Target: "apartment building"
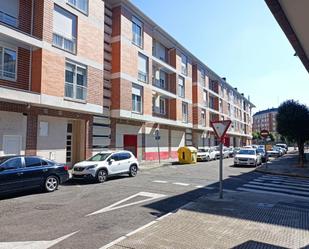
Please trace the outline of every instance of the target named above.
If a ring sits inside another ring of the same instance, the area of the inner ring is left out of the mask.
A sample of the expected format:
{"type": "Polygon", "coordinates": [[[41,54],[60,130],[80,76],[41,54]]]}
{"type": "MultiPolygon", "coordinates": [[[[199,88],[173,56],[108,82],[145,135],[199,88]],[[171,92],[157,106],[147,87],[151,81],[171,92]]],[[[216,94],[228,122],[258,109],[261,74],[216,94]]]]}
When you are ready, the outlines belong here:
{"type": "Polygon", "coordinates": [[[103,72],[109,70],[108,61],[104,62],[105,45],[104,38],[108,39],[108,30],[105,35],[104,1],[100,0],[37,0],[12,0],[8,1],[0,1],[0,132],[0,155],[17,154],[39,155],[61,162],[70,164],[83,159],[91,155],[95,149],[103,148],[109,145],[110,129],[108,96],[103,95],[103,88],[108,93],[109,81],[104,79],[103,72]]]}
{"type": "Polygon", "coordinates": [[[277,129],[277,125],[276,116],[278,112],[278,108],[271,108],[269,109],[263,110],[255,113],[253,116],[253,131],[255,132],[259,132],[262,130],[267,130],[275,135],[276,140],[278,136],[277,129]]]}
{"type": "Polygon", "coordinates": [[[225,145],[240,146],[251,142],[251,109],[255,106],[224,79],[220,77],[138,9],[128,0],[12,0],[0,2],[0,155],[15,154],[39,155],[65,163],[72,164],[104,149],[128,149],[135,153],[139,160],[156,160],[158,156],[157,144],[160,144],[160,158],[164,159],[177,157],[177,149],[183,145],[210,146],[217,144],[209,121],[221,119],[231,119],[233,123],[225,139],[225,145]],[[154,139],[160,133],[160,141],[154,139]]]}
{"type": "Polygon", "coordinates": [[[233,124],[229,130],[224,142],[228,146],[239,146],[251,143],[251,111],[254,106],[248,99],[215,73],[137,8],[130,1],[116,0],[107,0],[106,3],[112,11],[112,34],[111,41],[112,47],[111,90],[111,148],[121,148],[128,149],[134,152],[140,160],[156,160],[158,156],[157,142],[155,136],[159,130],[160,138],[159,142],[161,159],[173,158],[177,157],[177,149],[181,146],[187,145],[202,146],[211,146],[217,144],[210,122],[214,120],[231,119],[233,124]]]}

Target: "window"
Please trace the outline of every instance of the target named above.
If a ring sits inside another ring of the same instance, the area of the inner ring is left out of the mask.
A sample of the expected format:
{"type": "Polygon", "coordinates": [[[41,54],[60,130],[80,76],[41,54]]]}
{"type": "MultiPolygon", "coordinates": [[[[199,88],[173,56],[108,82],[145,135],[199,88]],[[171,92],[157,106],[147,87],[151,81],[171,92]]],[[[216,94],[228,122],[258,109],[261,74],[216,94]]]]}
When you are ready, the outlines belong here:
{"type": "Polygon", "coordinates": [[[143,26],[142,22],[138,19],[134,17],[132,19],[132,31],[133,35],[132,42],[136,45],[140,47],[144,46],[143,45],[142,38],[143,40],[143,26]]]}
{"type": "Polygon", "coordinates": [[[204,90],[203,93],[203,98],[204,106],[207,106],[208,100],[207,91],[204,90]]]}
{"type": "Polygon", "coordinates": [[[8,48],[2,47],[0,47],[0,77],[5,79],[12,80],[16,80],[16,68],[17,56],[17,52],[14,50],[8,48]]]}
{"type": "Polygon", "coordinates": [[[183,77],[179,76],[178,81],[178,96],[183,97],[184,99],[185,95],[185,82],[183,77]]]}
{"type": "Polygon", "coordinates": [[[34,157],[25,157],[25,161],[26,167],[40,167],[42,165],[41,160],[40,158],[34,157]]]}
{"type": "Polygon", "coordinates": [[[231,106],[232,105],[228,104],[228,115],[231,116],[231,106]]]}
{"type": "Polygon", "coordinates": [[[213,109],[215,109],[215,97],[211,96],[209,98],[209,107],[213,109]]]}
{"type": "Polygon", "coordinates": [[[132,87],[132,110],[133,112],[142,113],[142,96],[141,91],[143,90],[139,87],[134,85],[132,87]]]}
{"type": "Polygon", "coordinates": [[[120,159],[120,153],[116,153],[118,154],[114,154],[108,159],[113,159],[115,161],[119,161],[120,159]]]}
{"type": "Polygon", "coordinates": [[[64,50],[72,53],[76,53],[76,16],[65,10],[56,5],[54,6],[53,17],[53,45],[64,50]]]}
{"type": "Polygon", "coordinates": [[[119,160],[126,160],[131,158],[131,154],[129,153],[124,153],[126,152],[122,153],[119,153],[118,156],[119,160]]]}
{"type": "Polygon", "coordinates": [[[167,73],[166,73],[162,70],[161,70],[154,68],[153,69],[154,74],[153,78],[154,82],[153,83],[154,85],[160,88],[165,89],[167,88],[167,73]]]}
{"type": "Polygon", "coordinates": [[[183,54],[181,54],[181,73],[185,75],[187,75],[187,57],[183,54]]]}
{"type": "Polygon", "coordinates": [[[202,126],[206,126],[206,115],[205,110],[202,110],[201,113],[201,118],[202,126]]]}
{"type": "Polygon", "coordinates": [[[184,123],[188,123],[188,104],[184,102],[182,102],[182,120],[184,123]]]}
{"type": "Polygon", "coordinates": [[[138,55],[138,80],[142,81],[143,82],[147,82],[148,80],[148,58],[142,54],[140,52],[138,55]]]}
{"type": "Polygon", "coordinates": [[[65,97],[80,100],[86,100],[87,96],[87,68],[84,66],[71,62],[66,62],[65,81],[65,97]]]}
{"type": "Polygon", "coordinates": [[[67,3],[71,5],[82,12],[86,14],[88,13],[88,0],[67,0],[67,3]]]}
{"type": "Polygon", "coordinates": [[[161,43],[154,41],[153,54],[153,55],[161,60],[166,62],[167,60],[166,49],[167,51],[166,47],[161,44],[161,43]]]}
{"type": "Polygon", "coordinates": [[[18,25],[18,18],[17,20],[19,13],[19,0],[15,0],[3,1],[4,0],[0,1],[0,22],[2,22],[11,26],[17,27],[18,25]]]}
{"type": "Polygon", "coordinates": [[[2,167],[0,168],[4,168],[4,170],[15,169],[19,168],[22,165],[21,158],[13,158],[8,160],[0,166],[2,167]]]}
{"type": "Polygon", "coordinates": [[[223,103],[222,99],[219,99],[219,112],[223,112],[223,103]]]}
{"type": "Polygon", "coordinates": [[[203,69],[201,69],[200,74],[200,83],[205,87],[206,87],[205,72],[205,70],[203,69]]]}
{"type": "Polygon", "coordinates": [[[159,103],[159,113],[163,115],[166,114],[166,99],[162,98],[160,98],[159,103]]]}
{"type": "Polygon", "coordinates": [[[218,83],[216,81],[212,80],[211,80],[209,84],[209,89],[213,91],[214,92],[218,93],[218,83]]]}

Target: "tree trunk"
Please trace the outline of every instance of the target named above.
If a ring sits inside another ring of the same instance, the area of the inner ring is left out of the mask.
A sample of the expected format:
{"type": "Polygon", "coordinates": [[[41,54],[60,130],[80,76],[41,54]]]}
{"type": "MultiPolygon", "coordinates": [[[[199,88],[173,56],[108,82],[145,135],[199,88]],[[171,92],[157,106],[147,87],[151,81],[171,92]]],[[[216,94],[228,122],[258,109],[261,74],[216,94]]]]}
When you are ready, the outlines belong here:
{"type": "Polygon", "coordinates": [[[299,165],[300,167],[304,167],[304,142],[299,141],[297,142],[299,154],[299,161],[298,159],[299,165]]]}

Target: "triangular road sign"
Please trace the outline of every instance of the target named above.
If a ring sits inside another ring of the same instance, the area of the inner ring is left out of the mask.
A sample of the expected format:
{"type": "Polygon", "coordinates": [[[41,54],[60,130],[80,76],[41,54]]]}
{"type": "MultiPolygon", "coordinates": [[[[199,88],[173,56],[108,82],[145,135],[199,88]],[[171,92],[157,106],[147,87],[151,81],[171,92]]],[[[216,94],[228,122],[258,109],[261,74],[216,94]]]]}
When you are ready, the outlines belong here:
{"type": "Polygon", "coordinates": [[[222,139],[227,131],[231,123],[231,121],[229,120],[223,120],[221,121],[215,121],[211,122],[211,125],[214,130],[215,134],[216,134],[217,138],[222,139]]]}

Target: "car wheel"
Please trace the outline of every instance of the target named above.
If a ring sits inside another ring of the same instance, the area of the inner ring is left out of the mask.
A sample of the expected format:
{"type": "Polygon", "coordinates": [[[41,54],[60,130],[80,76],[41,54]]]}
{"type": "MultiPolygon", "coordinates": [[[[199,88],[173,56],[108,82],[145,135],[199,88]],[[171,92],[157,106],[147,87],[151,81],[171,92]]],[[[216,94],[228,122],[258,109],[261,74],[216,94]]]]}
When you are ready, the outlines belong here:
{"type": "Polygon", "coordinates": [[[206,161],[210,161],[211,160],[209,156],[207,156],[206,161]]]}
{"type": "Polygon", "coordinates": [[[97,182],[102,183],[106,181],[107,179],[107,171],[103,169],[100,169],[97,173],[97,174],[96,178],[97,182]]]}
{"type": "Polygon", "coordinates": [[[53,175],[47,177],[44,184],[44,188],[46,192],[51,192],[55,191],[58,187],[59,185],[59,181],[57,177],[53,175]]]}
{"type": "Polygon", "coordinates": [[[130,165],[130,170],[129,174],[131,177],[135,177],[137,174],[138,169],[136,165],[132,165],[131,167],[130,165]]]}

